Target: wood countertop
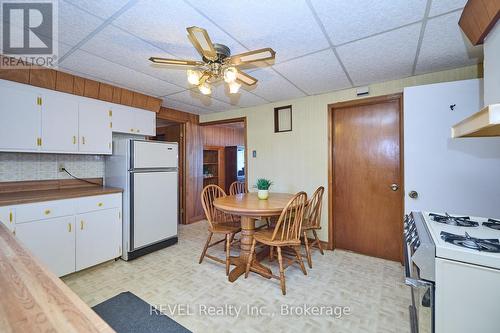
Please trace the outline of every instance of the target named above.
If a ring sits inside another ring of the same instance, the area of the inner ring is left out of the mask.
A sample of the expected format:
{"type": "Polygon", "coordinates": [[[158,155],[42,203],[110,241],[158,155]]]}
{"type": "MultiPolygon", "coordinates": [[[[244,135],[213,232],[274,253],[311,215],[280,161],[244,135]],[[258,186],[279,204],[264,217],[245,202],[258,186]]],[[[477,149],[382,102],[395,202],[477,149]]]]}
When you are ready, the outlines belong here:
{"type": "Polygon", "coordinates": [[[0,223],[0,332],[115,332],[112,328],[106,323],[67,286],[58,278],[41,264],[18,242],[7,228],[0,223]]]}
{"type": "MultiPolygon", "coordinates": [[[[123,190],[119,188],[108,187],[70,180],[56,180],[54,181],[30,181],[20,182],[0,183],[0,206],[4,206],[15,205],[38,202],[91,196],[117,193],[121,193],[123,190]]],[[[99,178],[96,183],[103,182],[99,178]]]]}

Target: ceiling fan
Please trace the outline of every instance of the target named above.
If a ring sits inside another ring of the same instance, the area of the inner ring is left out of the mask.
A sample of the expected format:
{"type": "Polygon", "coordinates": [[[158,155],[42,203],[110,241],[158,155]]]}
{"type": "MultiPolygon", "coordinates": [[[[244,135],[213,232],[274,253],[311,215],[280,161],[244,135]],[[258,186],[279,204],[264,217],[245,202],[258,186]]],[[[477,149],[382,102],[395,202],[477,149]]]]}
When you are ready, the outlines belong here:
{"type": "Polygon", "coordinates": [[[255,85],[258,80],[242,71],[237,67],[261,62],[275,59],[275,51],[270,48],[264,48],[235,55],[231,55],[230,49],[226,45],[213,43],[205,29],[193,26],[187,28],[188,38],[195,48],[201,55],[203,61],[173,59],[154,57],[150,57],[149,60],[156,64],[190,67],[187,71],[187,78],[189,83],[198,86],[201,93],[207,95],[211,94],[211,84],[222,78],[228,84],[230,93],[237,93],[242,83],[250,86],[255,85]]]}

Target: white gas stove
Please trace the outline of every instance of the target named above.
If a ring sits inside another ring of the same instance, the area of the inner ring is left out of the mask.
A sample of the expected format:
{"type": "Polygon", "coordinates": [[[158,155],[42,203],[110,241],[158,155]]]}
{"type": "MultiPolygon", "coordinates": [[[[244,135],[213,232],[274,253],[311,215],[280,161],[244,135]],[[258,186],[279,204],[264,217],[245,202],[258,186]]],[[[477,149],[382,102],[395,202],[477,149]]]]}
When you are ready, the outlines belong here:
{"type": "Polygon", "coordinates": [[[413,212],[405,218],[404,229],[405,251],[405,280],[412,290],[412,304],[410,308],[411,328],[413,333],[424,332],[449,333],[473,332],[496,333],[500,332],[500,318],[497,305],[500,298],[500,221],[486,218],[465,216],[457,214],[418,212],[413,212]]]}
{"type": "Polygon", "coordinates": [[[479,217],[471,217],[463,215],[440,213],[432,213],[424,212],[423,215],[428,229],[436,247],[436,257],[446,259],[453,260],[465,263],[500,269],[500,221],[479,217]],[[494,229],[497,226],[498,230],[494,229]]]}

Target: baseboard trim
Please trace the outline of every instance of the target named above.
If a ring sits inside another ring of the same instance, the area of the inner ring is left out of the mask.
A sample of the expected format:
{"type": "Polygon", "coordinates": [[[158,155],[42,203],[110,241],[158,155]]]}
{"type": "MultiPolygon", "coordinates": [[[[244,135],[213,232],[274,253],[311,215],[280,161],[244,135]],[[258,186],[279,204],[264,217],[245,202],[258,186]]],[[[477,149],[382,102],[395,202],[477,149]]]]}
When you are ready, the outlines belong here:
{"type": "Polygon", "coordinates": [[[171,238],[151,245],[128,253],[128,261],[135,259],[139,257],[156,251],[170,246],[175,244],[179,241],[177,236],[171,238]]]}

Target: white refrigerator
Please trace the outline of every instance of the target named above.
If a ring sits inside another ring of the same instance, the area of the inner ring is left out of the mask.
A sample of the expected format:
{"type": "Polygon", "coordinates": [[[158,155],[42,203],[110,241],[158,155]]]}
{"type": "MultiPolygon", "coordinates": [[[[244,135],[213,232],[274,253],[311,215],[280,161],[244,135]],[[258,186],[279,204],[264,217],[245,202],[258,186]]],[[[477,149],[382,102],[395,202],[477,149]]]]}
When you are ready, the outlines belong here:
{"type": "Polygon", "coordinates": [[[106,158],[105,175],[106,186],[120,187],[124,189],[123,198],[123,260],[130,260],[171,245],[177,243],[178,205],[178,144],[155,141],[141,140],[118,136],[113,139],[113,155],[106,158]]]}

